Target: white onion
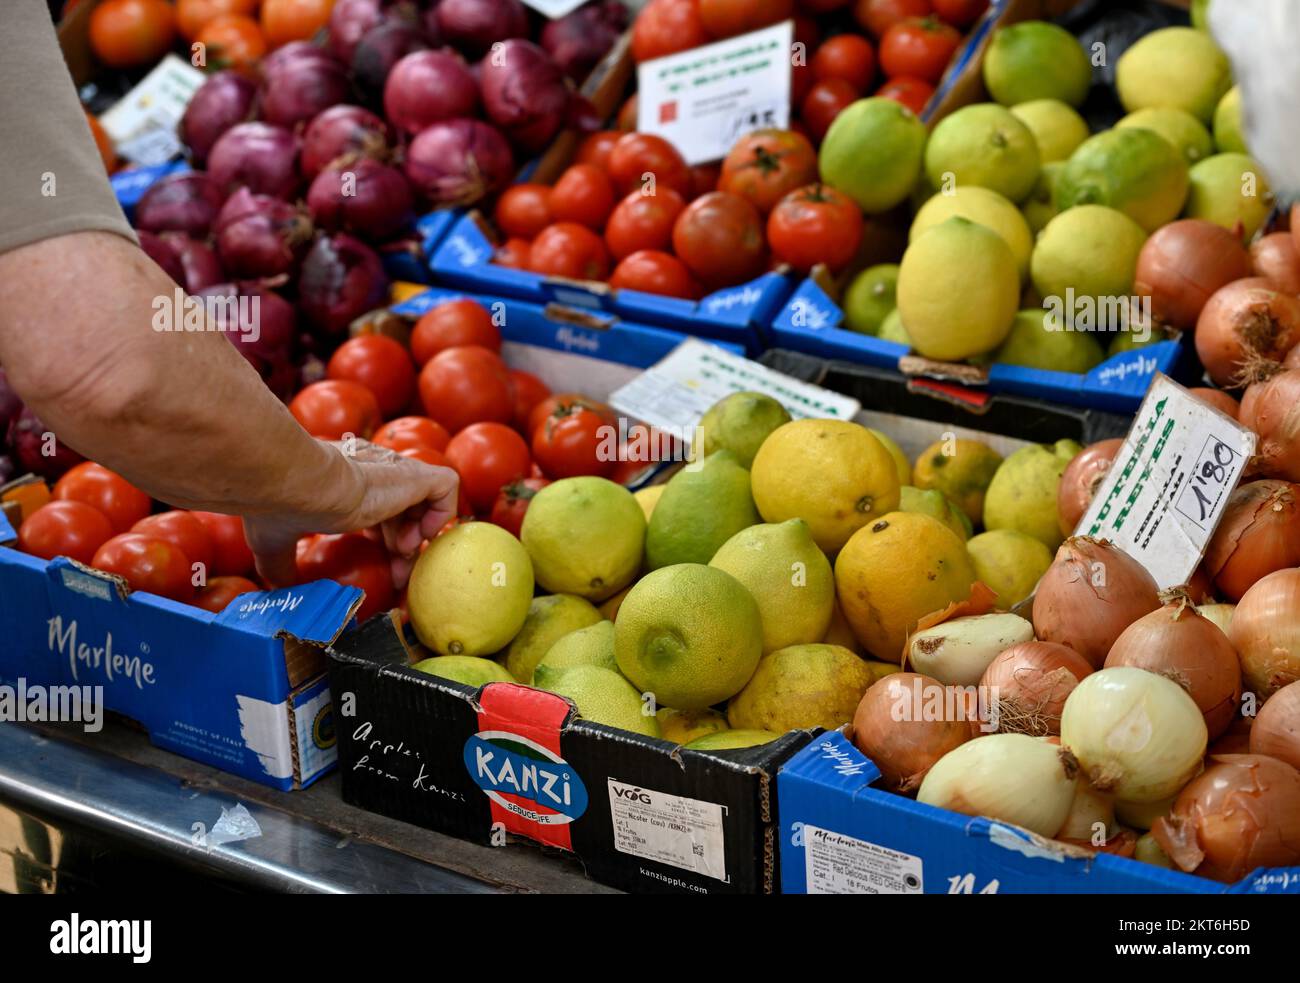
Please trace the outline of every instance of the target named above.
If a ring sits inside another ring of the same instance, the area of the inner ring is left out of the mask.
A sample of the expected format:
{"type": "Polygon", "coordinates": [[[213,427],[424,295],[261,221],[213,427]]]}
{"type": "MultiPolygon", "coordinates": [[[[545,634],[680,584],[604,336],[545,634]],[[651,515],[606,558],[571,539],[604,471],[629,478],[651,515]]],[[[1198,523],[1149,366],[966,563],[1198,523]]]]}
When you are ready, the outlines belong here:
{"type": "Polygon", "coordinates": [[[1211,604],[1203,604],[1196,607],[1197,612],[1220,628],[1226,636],[1229,632],[1229,628],[1236,605],[1227,603],[1215,603],[1211,604]]]}
{"type": "Polygon", "coordinates": [[[1026,619],[1007,613],[994,613],[952,619],[913,634],[908,642],[908,662],[915,671],[931,677],[946,685],[972,686],[978,684],[988,665],[1002,652],[1012,646],[1033,639],[1033,627],[1026,619]]]}
{"type": "Polygon", "coordinates": [[[1164,851],[1151,833],[1146,833],[1138,839],[1135,849],[1134,859],[1155,866],[1171,869],[1176,869],[1172,861],[1164,851]]]}
{"type": "Polygon", "coordinates": [[[1114,803],[1116,817],[1123,825],[1140,830],[1149,830],[1159,818],[1170,815],[1177,794],[1159,800],[1148,802],[1133,802],[1118,800],[1114,803]]]}
{"type": "Polygon", "coordinates": [[[1094,786],[1131,802],[1151,802],[1171,796],[1195,776],[1202,763],[1209,737],[1203,715],[1185,689],[1165,677],[1138,668],[1117,667],[1099,670],[1081,681],[1066,700],[1061,723],[1061,744],[1072,752],[1094,786]]]}
{"type": "Polygon", "coordinates": [[[1067,819],[1053,838],[1085,843],[1100,850],[1119,830],[1116,824],[1113,796],[1095,789],[1082,773],[1076,777],[1076,787],[1067,819]],[[1100,843],[1096,842],[1098,831],[1102,834],[1100,843]]]}

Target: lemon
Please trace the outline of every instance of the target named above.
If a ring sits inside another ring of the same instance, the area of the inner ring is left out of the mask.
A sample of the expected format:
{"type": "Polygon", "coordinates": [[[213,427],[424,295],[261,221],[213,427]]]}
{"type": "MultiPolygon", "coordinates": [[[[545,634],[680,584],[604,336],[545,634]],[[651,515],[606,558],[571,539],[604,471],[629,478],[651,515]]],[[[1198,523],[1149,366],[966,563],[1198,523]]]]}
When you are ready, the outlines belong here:
{"type": "Polygon", "coordinates": [[[1231,67],[1227,58],[1208,34],[1190,27],[1171,27],[1149,33],[1130,46],[1116,63],[1115,87],[1121,102],[1128,113],[1151,106],[1185,109],[1203,122],[1209,122],[1219,101],[1231,86],[1231,67]]]}
{"type": "Polygon", "coordinates": [[[1020,103],[1011,107],[1011,112],[1026,125],[1034,136],[1040,152],[1040,160],[1043,164],[1066,160],[1075,149],[1089,137],[1090,133],[1087,123],[1070,105],[1057,99],[1045,98],[1020,103]]]}
{"type": "Polygon", "coordinates": [[[940,521],[964,541],[971,537],[972,525],[965,513],[954,505],[937,489],[922,490],[910,485],[904,485],[900,490],[900,502],[899,511],[925,514],[940,521]]]}
{"type": "Polygon", "coordinates": [[[442,655],[482,656],[496,652],[512,640],[524,624],[533,594],[534,577],[528,554],[518,540],[503,528],[487,522],[467,522],[431,540],[412,569],[408,592],[408,607],[412,624],[421,643],[442,655]]]}
{"type": "Polygon", "coordinates": [[[721,450],[731,450],[740,466],[748,469],[758,448],[770,433],[791,419],[790,415],[778,401],[765,394],[745,391],[731,394],[710,407],[700,421],[705,457],[721,450]]]}
{"type": "Polygon", "coordinates": [[[589,601],[573,595],[556,594],[537,597],[531,601],[524,624],[505,652],[504,665],[514,678],[525,683],[530,681],[536,666],[559,639],[572,632],[600,622],[603,616],[589,601]]]}
{"type": "Polygon", "coordinates": [[[792,421],[773,433],[755,456],[752,478],[754,500],[765,522],[776,523],[799,517],[809,525],[815,543],[827,553],[839,549],[855,531],[876,517],[897,507],[899,494],[898,470],[888,450],[864,427],[852,422],[818,419],[792,421]]]}
{"type": "Polygon", "coordinates": [[[1136,127],[1153,131],[1181,151],[1189,166],[1214,153],[1214,144],[1209,132],[1201,121],[1184,110],[1170,107],[1149,107],[1129,114],[1115,124],[1120,128],[1136,127]]]}
{"type": "Polygon", "coordinates": [[[644,513],[630,491],[612,481],[597,477],[574,477],[554,482],[535,494],[522,522],[521,539],[532,560],[538,583],[549,592],[573,594],[594,601],[605,600],[633,581],[641,566],[646,528],[644,513]]]}
{"type": "Polygon", "coordinates": [[[888,675],[902,671],[901,665],[898,662],[890,663],[874,660],[864,660],[864,664],[871,674],[873,683],[888,675]]]}
{"type": "Polygon", "coordinates": [[[615,624],[615,649],[619,670],[641,690],[653,694],[656,704],[682,710],[702,710],[735,694],[747,683],[762,653],[762,621],[753,595],[732,576],[720,570],[699,564],[678,564],[653,571],[639,581],[625,599],[615,624]]]}
{"type": "Polygon", "coordinates": [[[903,325],[900,313],[896,307],[882,322],[877,337],[884,340],[911,347],[911,339],[903,325]]]}
{"type": "Polygon", "coordinates": [[[918,212],[909,230],[909,244],[936,226],[955,216],[959,216],[983,226],[998,234],[1010,249],[1022,282],[1027,278],[1033,238],[1025,218],[1015,204],[995,191],[974,184],[956,187],[951,194],[934,195],[918,212]]]}
{"type": "Polygon", "coordinates": [[[985,493],[1003,459],[997,452],[981,441],[953,438],[938,441],[926,448],[918,457],[912,475],[911,484],[922,490],[935,489],[942,493],[946,499],[962,510],[973,525],[982,521],[985,493]]]}
{"type": "Polygon", "coordinates": [[[766,744],[782,736],[775,732],[763,730],[740,730],[728,729],[704,735],[693,740],[685,745],[687,749],[701,751],[716,751],[741,749],[766,744]]]}
{"type": "Polygon", "coordinates": [[[763,630],[763,651],[767,652],[804,642],[818,642],[827,630],[831,616],[834,593],[834,578],[830,563],[814,541],[808,526],[802,519],[792,519],[778,524],[757,524],[734,535],[714,555],[709,565],[729,573],[748,589],[758,604],[763,630]]]}
{"type": "Polygon", "coordinates": [[[926,177],[940,193],[948,193],[956,186],[977,185],[996,191],[1014,202],[1022,201],[1034,187],[1041,164],[1038,147],[1033,134],[1025,124],[1007,108],[993,103],[980,103],[962,108],[941,120],[935,127],[926,146],[924,156],[926,177]]]}
{"type": "Polygon", "coordinates": [[[476,688],[496,681],[515,682],[514,677],[500,664],[488,658],[455,655],[428,658],[412,664],[411,668],[421,672],[459,682],[476,688]]]}
{"type": "Polygon", "coordinates": [[[645,539],[645,562],[651,570],[679,563],[707,563],[722,544],[737,532],[760,521],[751,493],[751,473],[741,466],[732,451],[722,450],[706,457],[701,465],[683,468],[668,482],[649,523],[645,539]]]}
{"type": "Polygon", "coordinates": [[[1060,100],[1073,106],[1080,106],[1086,98],[1092,79],[1092,66],[1078,39],[1067,30],[1045,21],[1029,20],[1003,27],[994,32],[984,57],[982,69],[986,87],[995,100],[1008,106],[1027,101],[1045,99],[1060,100]]]}
{"type": "Polygon", "coordinates": [[[880,264],[866,269],[856,276],[845,292],[843,306],[845,321],[843,326],[849,330],[870,335],[878,334],[881,324],[896,305],[895,294],[898,268],[897,264],[880,264]]]}
{"type": "Polygon", "coordinates": [[[880,430],[868,427],[868,431],[882,444],[889,453],[894,462],[899,479],[900,485],[909,483],[911,474],[911,464],[899,445],[889,436],[880,430]]]}
{"type": "Polygon", "coordinates": [[[549,690],[573,701],[580,717],[598,723],[651,737],[660,737],[660,730],[656,717],[643,711],[646,705],[640,693],[624,678],[616,672],[595,666],[586,665],[574,667],[558,674],[551,685],[549,690]]]}
{"type": "Polygon", "coordinates": [[[1043,165],[1038,181],[1030,195],[1022,204],[1021,210],[1032,233],[1036,236],[1057,213],[1055,202],[1055,180],[1064,166],[1064,161],[1055,161],[1043,165]]]}
{"type": "Polygon", "coordinates": [[[1241,153],[1220,153],[1207,158],[1193,166],[1190,173],[1191,188],[1184,213],[1185,217],[1209,220],[1232,231],[1237,231],[1249,240],[1264,223],[1274,201],[1266,178],[1253,159],[1241,153]]]}
{"type": "Polygon", "coordinates": [[[1053,554],[1043,542],[1018,530],[1010,529],[996,529],[973,537],[966,544],[978,579],[994,590],[997,595],[997,607],[1009,610],[1032,593],[1036,585],[1053,561],[1053,554]]]}
{"type": "Polygon", "coordinates": [[[1083,205],[1063,211],[1050,221],[1039,235],[1031,261],[1031,277],[1035,288],[1044,301],[1056,300],[1067,315],[1073,311],[1064,304],[1072,289],[1076,300],[1087,298],[1098,300],[1129,297],[1132,293],[1138,256],[1146,239],[1145,231],[1128,216],[1114,209],[1098,205],[1083,205]]]}
{"type": "Polygon", "coordinates": [[[994,354],[994,360],[1001,363],[1061,372],[1080,374],[1088,372],[1105,358],[1104,350],[1094,334],[1083,330],[1071,330],[1060,319],[1044,308],[1018,311],[1009,336],[994,354]]]}
{"type": "Polygon", "coordinates": [[[821,640],[824,644],[836,645],[848,649],[861,656],[860,644],[844,616],[837,599],[833,599],[832,606],[832,616],[826,632],[821,640]]]}
{"type": "Polygon", "coordinates": [[[681,711],[665,707],[659,709],[656,714],[660,727],[662,738],[676,744],[686,744],[700,737],[728,729],[727,718],[717,711],[709,709],[698,711],[681,711]]]}
{"type": "Polygon", "coordinates": [[[644,513],[645,521],[649,522],[655,507],[665,488],[665,484],[656,484],[647,486],[633,493],[634,497],[644,513]]]}
{"type": "Polygon", "coordinates": [[[853,102],[836,115],[819,149],[818,165],[821,179],[850,197],[869,215],[888,211],[907,199],[918,179],[926,137],[926,128],[911,110],[890,99],[876,97],[853,102]]]}
{"type": "Polygon", "coordinates": [[[1180,149],[1152,130],[1139,127],[1111,129],[1091,137],[1075,150],[1055,180],[1056,207],[1063,213],[1077,205],[1102,205],[1121,211],[1136,222],[1147,232],[1151,232],[1178,216],[1186,199],[1189,185],[1188,164],[1180,149]]]}
{"type": "Polygon", "coordinates": [[[1052,445],[1037,445],[1021,448],[1005,459],[991,482],[985,499],[984,522],[986,530],[1013,529],[1037,539],[1054,552],[1064,539],[1059,528],[1057,501],[1059,482],[1068,464],[1082,449],[1076,441],[1063,439],[1052,445]]]}
{"type": "Polygon", "coordinates": [[[579,665],[592,665],[618,672],[617,664],[614,654],[614,626],[612,622],[603,620],[588,627],[579,629],[564,636],[551,647],[535,669],[532,678],[532,685],[542,688],[549,688],[559,674],[579,665]]]}
{"type": "Polygon", "coordinates": [[[1243,115],[1241,93],[1239,86],[1235,86],[1223,96],[1216,109],[1213,119],[1214,143],[1219,152],[1249,153],[1244,138],[1243,115]]]}
{"type": "Polygon", "coordinates": [[[863,660],[847,648],[824,644],[802,644],[782,648],[764,656],[745,688],[728,703],[727,720],[735,729],[759,729],[782,733],[793,729],[819,727],[832,730],[850,722],[863,695],[874,679],[863,660]]]}
{"type": "Polygon", "coordinates": [[[940,521],[917,513],[892,512],[861,528],[847,543],[834,563],[837,593],[844,615],[862,645],[876,660],[899,663],[907,635],[921,618],[967,596],[976,577],[963,541],[940,521]]]}

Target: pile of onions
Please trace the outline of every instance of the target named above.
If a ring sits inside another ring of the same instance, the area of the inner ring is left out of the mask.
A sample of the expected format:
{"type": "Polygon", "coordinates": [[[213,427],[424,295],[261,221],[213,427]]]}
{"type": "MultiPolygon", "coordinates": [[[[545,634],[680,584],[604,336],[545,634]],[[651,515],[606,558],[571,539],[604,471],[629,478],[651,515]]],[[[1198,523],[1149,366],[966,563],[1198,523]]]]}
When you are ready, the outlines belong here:
{"type": "Polygon", "coordinates": [[[1226,505],[1218,526],[1207,547],[1203,565],[1213,578],[1217,591],[1229,600],[1237,601],[1261,578],[1275,571],[1300,565],[1300,486],[1279,480],[1264,479],[1243,484],[1233,491],[1226,505]]]}
{"type": "Polygon", "coordinates": [[[173,248],[158,235],[139,229],[137,236],[142,251],[147,255],[175,282],[183,286],[185,273],[180,261],[173,248]]]}
{"type": "Polygon", "coordinates": [[[453,51],[442,49],[418,51],[404,56],[393,68],[384,87],[384,111],[389,121],[400,130],[412,134],[418,133],[433,123],[458,117],[470,117],[477,111],[480,91],[467,64],[453,51]]]}
{"type": "Polygon", "coordinates": [[[1123,438],[1111,438],[1090,445],[1072,459],[1063,474],[1058,486],[1058,524],[1063,535],[1068,536],[1072,534],[1089,506],[1097,490],[1123,445],[1123,438]]]}
{"type": "Polygon", "coordinates": [[[303,254],[311,235],[311,224],[296,207],[278,198],[253,193],[242,187],[228,199],[216,221],[216,242],[218,254],[225,269],[234,276],[242,278],[264,278],[290,272],[303,254]]]}
{"type": "Polygon", "coordinates": [[[1232,884],[1256,868],[1300,864],[1300,772],[1290,765],[1268,756],[1248,754],[1219,756],[1177,798],[1171,815],[1156,822],[1151,831],[1161,848],[1181,870],[1232,884]]]}
{"type": "Polygon", "coordinates": [[[1239,237],[1213,222],[1197,219],[1186,219],[1163,226],[1149,237],[1140,252],[1136,268],[1135,289],[1139,295],[1152,297],[1152,315],[1160,322],[1179,331],[1195,327],[1202,310],[1215,292],[1232,282],[1253,275],[1250,258],[1239,237]]]}
{"type": "Polygon", "coordinates": [[[1300,569],[1278,570],[1266,576],[1248,590],[1238,603],[1230,627],[1229,638],[1239,657],[1245,686],[1259,698],[1266,700],[1283,687],[1300,679],[1300,569]]]}
{"type": "Polygon", "coordinates": [[[405,57],[417,51],[427,50],[430,46],[426,33],[409,24],[399,21],[385,21],[366,32],[354,50],[351,61],[353,80],[369,105],[381,105],[387,80],[395,65],[405,57]]]}
{"type": "Polygon", "coordinates": [[[1222,390],[1206,387],[1197,387],[1187,390],[1190,394],[1235,420],[1239,419],[1240,405],[1237,400],[1222,390]]]}
{"type": "Polygon", "coordinates": [[[1032,621],[1037,639],[1067,646],[1080,654],[1095,668],[1100,668],[1116,639],[1132,622],[1160,607],[1158,585],[1141,564],[1108,541],[1082,537],[1070,537],[1058,550],[1053,563],[1038,586],[1034,600],[1032,621]]]}
{"type": "Polygon", "coordinates": [[[1292,346],[1300,342],[1300,298],[1282,292],[1270,281],[1256,276],[1231,282],[1217,291],[1205,305],[1196,323],[1195,340],[1197,353],[1211,378],[1218,386],[1231,387],[1239,384],[1243,372],[1259,359],[1280,361],[1292,346]]]}
{"type": "Polygon", "coordinates": [[[195,92],[188,103],[179,125],[180,138],[189,149],[193,162],[197,165],[203,164],[217,139],[230,128],[250,119],[257,90],[255,84],[245,76],[230,70],[223,70],[210,75],[195,92]]]}
{"type": "Polygon", "coordinates": [[[1289,294],[1300,294],[1300,257],[1291,234],[1287,232],[1277,232],[1260,238],[1250,246],[1250,258],[1255,275],[1272,281],[1282,291],[1289,294]]]}
{"type": "Polygon", "coordinates": [[[493,50],[493,56],[480,64],[480,82],[484,107],[489,119],[504,130],[512,143],[528,152],[539,152],[551,142],[569,117],[572,93],[559,66],[540,47],[526,40],[512,39],[493,50]]]}
{"type": "Polygon", "coordinates": [[[444,40],[474,55],[484,55],[498,41],[527,37],[529,33],[527,13],[520,0],[441,0],[437,5],[437,26],[444,40]]]}
{"type": "Polygon", "coordinates": [[[318,236],[304,258],[297,283],[300,308],[314,327],[328,334],[342,334],[353,320],[383,304],[387,295],[389,283],[378,255],[369,246],[344,233],[318,236]]]}
{"type": "Polygon", "coordinates": [[[942,757],[927,773],[918,791],[917,801],[967,815],[982,816],[1020,826],[1044,837],[1052,837],[1064,826],[1075,797],[1077,769],[1072,756],[1065,749],[1022,734],[995,734],[971,740],[942,757]]]}
{"type": "Polygon", "coordinates": [[[1288,368],[1271,374],[1264,380],[1253,382],[1247,389],[1241,404],[1240,421],[1259,436],[1256,456],[1251,463],[1258,473],[1300,483],[1300,368],[1288,368]]]}
{"type": "Polygon", "coordinates": [[[1103,668],[1082,680],[1066,700],[1061,722],[1061,741],[1075,756],[1093,786],[1130,802],[1150,802],[1169,797],[1185,785],[1200,769],[1208,741],[1204,716],[1183,687],[1158,674],[1130,667],[1103,668]]]}
{"type": "Polygon", "coordinates": [[[287,43],[271,51],[261,62],[261,69],[264,78],[278,72],[292,62],[303,60],[317,62],[335,62],[334,58],[323,48],[309,41],[300,40],[287,43]]]}
{"type": "Polygon", "coordinates": [[[350,163],[332,166],[320,172],[309,188],[306,202],[314,224],[328,231],[348,231],[373,240],[383,241],[398,235],[409,223],[412,217],[413,201],[409,184],[401,172],[395,168],[368,158],[360,158],[350,163]]]}
{"type": "Polygon", "coordinates": [[[932,677],[901,671],[880,679],[866,691],[854,715],[852,740],[857,748],[874,762],[881,771],[883,787],[896,792],[910,792],[919,786],[927,773],[939,759],[971,738],[970,724],[958,714],[925,714],[926,701],[937,701],[940,706],[946,706],[952,692],[932,677]]]}
{"type": "Polygon", "coordinates": [[[419,133],[408,147],[404,167],[406,176],[413,186],[435,204],[452,205],[470,204],[509,183],[514,170],[514,158],[508,143],[498,130],[476,119],[462,118],[433,124],[419,133]]]}
{"type": "Polygon", "coordinates": [[[309,181],[314,179],[325,167],[337,161],[349,162],[359,157],[368,157],[381,160],[387,157],[390,132],[387,123],[369,110],[353,105],[337,105],[326,110],[314,118],[303,133],[300,165],[302,173],[309,181]]]}
{"type": "Polygon", "coordinates": [[[1203,616],[1184,598],[1178,598],[1131,624],[1116,641],[1105,661],[1105,669],[1124,666],[1150,671],[1169,679],[1185,689],[1204,716],[1208,739],[1213,740],[1223,734],[1236,716],[1242,691],[1241,671],[1236,653],[1223,631],[1203,616]]]}
{"type": "Polygon", "coordinates": [[[996,702],[998,731],[1005,733],[1021,733],[1037,737],[1059,734],[1061,714],[1068,697],[1080,681],[1092,673],[1092,665],[1074,650],[1051,642],[1030,641],[1012,646],[1001,653],[988,665],[979,684],[996,702]]]}
{"type": "Polygon", "coordinates": [[[285,199],[293,197],[301,183],[297,162],[299,147],[298,137],[285,128],[260,122],[240,123],[226,131],[216,142],[208,158],[208,173],[224,192],[243,185],[257,193],[285,199]]]}
{"type": "Polygon", "coordinates": [[[1284,686],[1269,697],[1260,710],[1250,731],[1249,748],[1251,753],[1271,756],[1287,763],[1296,768],[1300,768],[1300,680],[1284,686]]]}
{"type": "Polygon", "coordinates": [[[346,101],[351,90],[347,74],[342,64],[332,58],[300,57],[276,63],[275,69],[266,68],[259,98],[259,107],[262,118],[268,123],[291,128],[312,118],[330,107],[346,101]]]}
{"type": "Polygon", "coordinates": [[[178,232],[198,238],[207,236],[225,197],[223,190],[209,175],[199,172],[186,172],[167,176],[154,184],[141,196],[136,208],[134,222],[137,229],[155,233],[178,232]]]}

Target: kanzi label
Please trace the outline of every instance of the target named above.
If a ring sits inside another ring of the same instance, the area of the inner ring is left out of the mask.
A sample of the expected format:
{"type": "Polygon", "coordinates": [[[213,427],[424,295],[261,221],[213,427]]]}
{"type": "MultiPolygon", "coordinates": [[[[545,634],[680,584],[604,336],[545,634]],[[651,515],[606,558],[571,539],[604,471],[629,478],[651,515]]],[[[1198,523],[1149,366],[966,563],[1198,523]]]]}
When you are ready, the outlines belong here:
{"type": "Polygon", "coordinates": [[[529,739],[507,731],[482,731],[470,737],[464,748],[464,763],[474,782],[501,808],[527,821],[541,825],[557,825],[570,823],[585,813],[588,805],[588,793],[579,775],[567,762],[543,746],[529,739]]]}

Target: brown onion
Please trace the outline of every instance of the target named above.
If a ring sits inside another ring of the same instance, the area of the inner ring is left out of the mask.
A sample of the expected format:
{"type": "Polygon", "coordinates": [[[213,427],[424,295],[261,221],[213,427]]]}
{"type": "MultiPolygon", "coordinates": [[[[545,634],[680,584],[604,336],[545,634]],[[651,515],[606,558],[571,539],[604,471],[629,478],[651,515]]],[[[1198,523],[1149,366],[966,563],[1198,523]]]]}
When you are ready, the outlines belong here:
{"type": "Polygon", "coordinates": [[[1215,600],[1213,592],[1213,580],[1202,562],[1196,569],[1187,583],[1181,589],[1191,598],[1194,604],[1201,605],[1210,603],[1215,600]]]}
{"type": "Polygon", "coordinates": [[[1300,341],[1300,299],[1282,292],[1270,281],[1258,276],[1234,281],[1217,291],[1205,305],[1197,321],[1195,339],[1197,353],[1211,378],[1217,385],[1230,387],[1240,384],[1243,370],[1258,359],[1280,360],[1291,347],[1300,341]]]}
{"type": "Polygon", "coordinates": [[[971,733],[964,713],[928,714],[946,719],[926,719],[926,704],[937,700],[942,707],[949,706],[958,690],[951,690],[931,677],[915,673],[897,672],[880,679],[866,691],[854,715],[852,739],[856,747],[881,769],[883,786],[893,791],[906,792],[917,788],[935,763],[948,752],[966,742],[971,733]]]}
{"type": "Polygon", "coordinates": [[[1276,571],[1263,578],[1246,593],[1238,604],[1229,631],[1229,638],[1240,659],[1244,684],[1261,699],[1266,700],[1283,687],[1300,679],[1300,568],[1276,571]]]}
{"type": "Polygon", "coordinates": [[[1128,666],[1160,674],[1176,682],[1186,690],[1203,714],[1209,739],[1213,740],[1225,732],[1237,713],[1242,689],[1242,677],[1237,655],[1225,634],[1184,599],[1180,598],[1137,620],[1119,636],[1106,659],[1105,668],[1128,666]]]}
{"type": "Polygon", "coordinates": [[[1230,723],[1227,729],[1218,739],[1208,746],[1206,755],[1239,754],[1250,753],[1250,732],[1255,721],[1255,717],[1237,716],[1230,723]]]}
{"type": "Polygon", "coordinates": [[[1186,219],[1161,227],[1149,237],[1140,252],[1136,267],[1135,290],[1138,295],[1152,297],[1152,313],[1157,320],[1177,330],[1186,330],[1193,327],[1211,295],[1231,281],[1251,276],[1252,270],[1250,258],[1239,237],[1209,220],[1186,219]]]}
{"type": "Polygon", "coordinates": [[[1169,817],[1156,820],[1151,832],[1163,850],[1181,870],[1232,884],[1257,868],[1300,864],[1300,773],[1287,763],[1266,756],[1250,754],[1216,756],[1205,772],[1190,782],[1178,796],[1169,817]]]}
{"type": "Polygon", "coordinates": [[[1033,605],[1032,621],[1038,640],[1058,643],[1073,649],[1084,657],[1094,669],[1101,667],[1115,641],[1132,622],[1160,607],[1158,586],[1148,571],[1137,561],[1108,541],[1082,537],[1070,537],[1058,550],[1054,561],[1038,586],[1033,605]]]}
{"type": "Polygon", "coordinates": [[[1249,733],[1249,748],[1251,753],[1266,755],[1282,760],[1296,768],[1300,768],[1300,680],[1283,687],[1269,697],[1259,712],[1249,733]]]}
{"type": "Polygon", "coordinates": [[[1300,258],[1290,232],[1277,232],[1260,238],[1251,245],[1249,253],[1255,275],[1272,280],[1283,292],[1290,294],[1300,294],[1300,258]]]}
{"type": "Polygon", "coordinates": [[[1033,736],[1059,735],[1060,717],[1066,700],[1080,680],[1092,672],[1093,668],[1084,657],[1072,649],[1052,642],[1030,641],[1011,646],[995,657],[983,674],[980,685],[996,702],[998,731],[1024,733],[1033,736]]]}
{"type": "Polygon", "coordinates": [[[1283,367],[1288,369],[1295,368],[1300,368],[1300,344],[1296,344],[1290,351],[1283,360],[1283,367]]]}
{"type": "Polygon", "coordinates": [[[1058,486],[1058,524],[1063,535],[1068,536],[1073,533],[1124,442],[1123,438],[1111,438],[1090,445],[1072,459],[1063,474],[1058,486]]]}
{"type": "Polygon", "coordinates": [[[1221,390],[1207,387],[1198,387],[1187,390],[1190,394],[1235,420],[1239,417],[1240,405],[1236,399],[1221,390]]]}
{"type": "Polygon", "coordinates": [[[1270,378],[1250,384],[1243,398],[1240,420],[1260,437],[1256,457],[1250,462],[1256,473],[1300,482],[1300,368],[1289,368],[1272,374],[1270,378]]]}
{"type": "Polygon", "coordinates": [[[1213,578],[1218,592],[1231,601],[1238,601],[1249,588],[1267,574],[1300,564],[1300,486],[1279,480],[1263,479],[1241,485],[1231,494],[1218,525],[1207,547],[1203,564],[1213,578]]]}

